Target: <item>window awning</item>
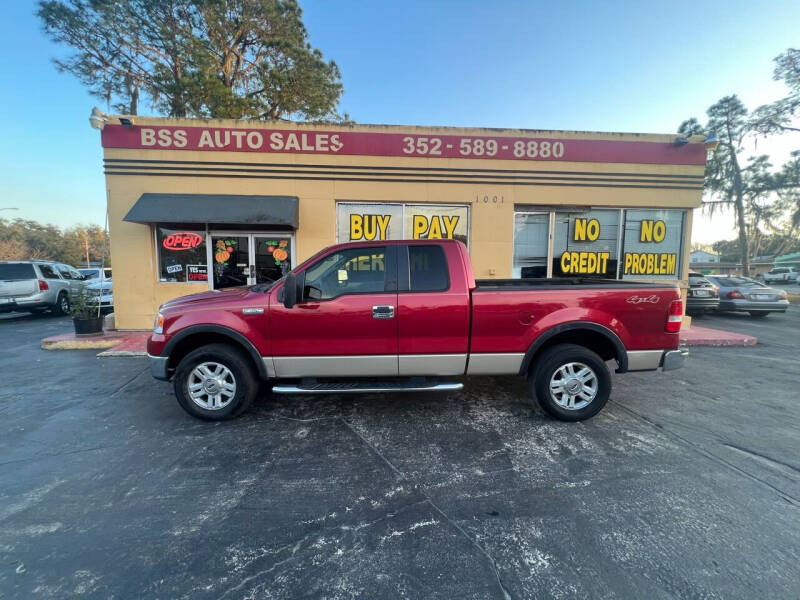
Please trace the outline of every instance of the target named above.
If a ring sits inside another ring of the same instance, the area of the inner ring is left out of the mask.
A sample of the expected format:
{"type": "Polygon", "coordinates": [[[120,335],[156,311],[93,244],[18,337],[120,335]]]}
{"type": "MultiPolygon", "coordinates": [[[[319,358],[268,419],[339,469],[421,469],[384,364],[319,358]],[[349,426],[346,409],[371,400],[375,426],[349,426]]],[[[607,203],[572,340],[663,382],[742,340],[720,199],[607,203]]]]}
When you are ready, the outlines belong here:
{"type": "Polygon", "coordinates": [[[137,223],[199,223],[288,226],[296,229],[299,224],[298,198],[289,196],[191,194],[176,194],[144,193],[122,220],[137,223]]]}

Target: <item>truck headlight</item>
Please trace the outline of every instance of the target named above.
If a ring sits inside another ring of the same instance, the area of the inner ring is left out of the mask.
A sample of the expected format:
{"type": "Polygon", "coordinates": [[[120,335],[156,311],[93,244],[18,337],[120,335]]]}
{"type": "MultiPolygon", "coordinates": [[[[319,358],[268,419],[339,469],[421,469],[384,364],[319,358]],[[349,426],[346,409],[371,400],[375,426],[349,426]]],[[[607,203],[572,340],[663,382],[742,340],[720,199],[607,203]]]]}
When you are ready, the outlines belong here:
{"type": "Polygon", "coordinates": [[[164,317],[162,313],[158,312],[155,317],[153,332],[158,334],[162,334],[163,332],[164,321],[164,317]]]}

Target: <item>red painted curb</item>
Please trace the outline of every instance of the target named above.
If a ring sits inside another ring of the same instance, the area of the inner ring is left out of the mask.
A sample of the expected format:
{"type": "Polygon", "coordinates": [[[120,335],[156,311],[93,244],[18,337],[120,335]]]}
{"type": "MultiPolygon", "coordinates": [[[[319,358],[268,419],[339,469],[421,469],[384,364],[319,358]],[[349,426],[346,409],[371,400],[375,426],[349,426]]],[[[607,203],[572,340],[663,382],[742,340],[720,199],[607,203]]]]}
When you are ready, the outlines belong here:
{"type": "Polygon", "coordinates": [[[689,346],[753,346],[757,345],[757,338],[747,335],[727,331],[695,326],[691,326],[689,329],[680,331],[680,343],[689,346]]]}

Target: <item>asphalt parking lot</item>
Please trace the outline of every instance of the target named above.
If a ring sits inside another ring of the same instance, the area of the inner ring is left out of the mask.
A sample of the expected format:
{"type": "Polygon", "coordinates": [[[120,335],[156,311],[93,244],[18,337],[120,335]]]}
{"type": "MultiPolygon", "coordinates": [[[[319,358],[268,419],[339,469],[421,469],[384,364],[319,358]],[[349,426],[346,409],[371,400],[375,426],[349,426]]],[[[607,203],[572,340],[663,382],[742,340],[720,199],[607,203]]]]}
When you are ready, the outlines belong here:
{"type": "Polygon", "coordinates": [[[710,316],[697,323],[758,336],[759,347],[696,348],[682,371],[615,376],[611,402],[596,419],[576,424],[555,422],[527,403],[523,382],[516,379],[475,379],[458,395],[266,398],[235,422],[211,424],[193,420],[177,406],[168,384],[150,379],[144,358],[95,358],[95,351],[47,352],[38,348],[41,337],[70,330],[68,319],[12,317],[0,321],[0,598],[517,598],[800,598],[800,367],[800,310],[793,305],[788,313],[755,321],[746,316],[710,316]]]}

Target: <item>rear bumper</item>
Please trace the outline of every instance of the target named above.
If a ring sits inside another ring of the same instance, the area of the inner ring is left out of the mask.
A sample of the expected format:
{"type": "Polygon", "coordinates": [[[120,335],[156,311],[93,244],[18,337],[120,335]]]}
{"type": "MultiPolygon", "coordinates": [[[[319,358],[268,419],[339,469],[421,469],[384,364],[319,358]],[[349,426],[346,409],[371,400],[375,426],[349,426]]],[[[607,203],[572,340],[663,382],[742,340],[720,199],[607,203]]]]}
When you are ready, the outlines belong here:
{"type": "Polygon", "coordinates": [[[687,311],[705,309],[717,309],[720,305],[720,298],[690,298],[687,299],[687,311]]]}
{"type": "Polygon", "coordinates": [[[753,301],[745,299],[746,300],[720,300],[720,310],[735,311],[748,311],[752,310],[756,311],[785,312],[789,305],[789,301],[753,301]]]}
{"type": "Polygon", "coordinates": [[[39,300],[35,301],[22,301],[6,302],[0,303],[0,312],[23,311],[36,308],[51,308],[53,304],[39,300]]]}
{"type": "Polygon", "coordinates": [[[8,298],[0,298],[0,312],[7,312],[17,310],[25,310],[31,308],[46,308],[52,306],[55,302],[56,297],[49,292],[41,292],[26,296],[19,296],[8,298]]]}
{"type": "Polygon", "coordinates": [[[661,350],[653,350],[627,351],[628,365],[628,371],[651,371],[661,368],[665,371],[673,370],[682,367],[683,364],[689,353],[687,349],[680,349],[667,351],[661,350]]]}
{"type": "Polygon", "coordinates": [[[155,356],[148,354],[150,372],[153,377],[160,380],[169,380],[168,365],[168,357],[155,356]]]}
{"type": "Polygon", "coordinates": [[[674,370],[682,367],[684,362],[689,354],[688,350],[682,349],[671,351],[665,352],[663,357],[661,366],[664,371],[674,370]]]}

